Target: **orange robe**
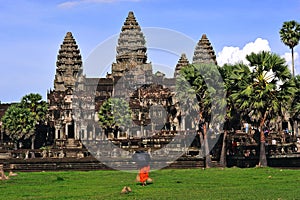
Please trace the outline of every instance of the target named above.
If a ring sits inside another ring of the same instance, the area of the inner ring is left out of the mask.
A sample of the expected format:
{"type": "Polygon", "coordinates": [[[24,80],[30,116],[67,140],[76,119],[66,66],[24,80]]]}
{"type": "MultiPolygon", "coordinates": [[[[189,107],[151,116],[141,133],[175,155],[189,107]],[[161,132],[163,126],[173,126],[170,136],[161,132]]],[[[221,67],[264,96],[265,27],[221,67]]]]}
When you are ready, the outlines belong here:
{"type": "Polygon", "coordinates": [[[149,177],[150,166],[148,165],[149,166],[142,167],[139,172],[139,174],[140,182],[142,183],[146,182],[149,177]]]}

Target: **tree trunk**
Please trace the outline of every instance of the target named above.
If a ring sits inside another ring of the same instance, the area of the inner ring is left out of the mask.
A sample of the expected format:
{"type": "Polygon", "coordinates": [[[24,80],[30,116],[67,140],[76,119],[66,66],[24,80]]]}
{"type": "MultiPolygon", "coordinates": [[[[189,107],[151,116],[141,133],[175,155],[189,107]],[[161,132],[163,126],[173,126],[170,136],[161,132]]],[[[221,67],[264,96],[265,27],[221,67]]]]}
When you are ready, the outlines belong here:
{"type": "Polygon", "coordinates": [[[31,138],[31,149],[33,150],[35,146],[34,147],[35,138],[34,134],[31,138]]]}
{"type": "Polygon", "coordinates": [[[226,146],[227,148],[226,140],[227,134],[227,130],[224,130],[222,145],[221,155],[220,160],[220,165],[224,167],[228,166],[227,165],[226,158],[226,148],[227,150],[226,146]]]}
{"type": "Polygon", "coordinates": [[[205,154],[206,168],[210,168],[211,166],[211,160],[209,148],[207,134],[206,122],[203,126],[204,143],[205,154]]]}
{"type": "Polygon", "coordinates": [[[265,138],[264,134],[263,127],[267,114],[266,112],[263,116],[263,118],[260,123],[259,127],[260,131],[260,148],[259,165],[261,167],[266,167],[267,165],[267,161],[265,147],[265,138]]]}
{"type": "Polygon", "coordinates": [[[298,137],[298,125],[297,120],[293,119],[293,126],[292,141],[294,142],[296,138],[297,135],[298,137]]]}
{"type": "Polygon", "coordinates": [[[17,150],[19,146],[19,142],[18,141],[14,141],[14,150],[17,150]]]}
{"type": "Polygon", "coordinates": [[[294,69],[295,68],[294,65],[294,48],[291,48],[292,54],[292,72],[293,78],[295,76],[294,69]]]}

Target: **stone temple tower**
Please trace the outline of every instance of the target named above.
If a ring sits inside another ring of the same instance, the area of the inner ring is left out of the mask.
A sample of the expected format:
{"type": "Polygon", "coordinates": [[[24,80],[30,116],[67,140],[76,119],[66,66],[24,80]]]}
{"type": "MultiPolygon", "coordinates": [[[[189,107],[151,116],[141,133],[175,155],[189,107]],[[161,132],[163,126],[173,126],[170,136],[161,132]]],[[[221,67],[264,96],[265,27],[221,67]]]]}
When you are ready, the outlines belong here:
{"type": "Polygon", "coordinates": [[[139,77],[142,80],[134,80],[137,82],[142,81],[140,82],[145,82],[148,77],[152,75],[152,68],[151,64],[147,63],[147,56],[146,52],[147,50],[146,45],[146,41],[139,25],[132,11],[130,11],[121,29],[121,32],[119,36],[118,43],[116,49],[117,53],[116,58],[116,62],[112,64],[112,75],[117,82],[121,76],[122,77],[126,72],[130,71],[136,75],[135,78],[139,77]]]}
{"type": "Polygon", "coordinates": [[[189,65],[189,62],[186,56],[187,55],[183,53],[178,61],[178,63],[177,63],[175,68],[174,77],[177,77],[179,75],[181,68],[185,67],[189,65]]]}
{"type": "Polygon", "coordinates": [[[207,34],[203,34],[201,38],[197,44],[195,48],[193,59],[193,64],[198,64],[202,63],[207,64],[211,63],[217,65],[216,56],[212,46],[206,35],[207,34]]]}
{"type": "Polygon", "coordinates": [[[54,133],[52,133],[54,138],[63,140],[65,139],[74,138],[74,124],[72,111],[72,107],[73,93],[75,89],[75,85],[78,78],[83,77],[82,60],[81,54],[77,44],[73,37],[71,32],[67,32],[67,33],[60,47],[57,58],[56,67],[56,72],[54,82],[54,90],[50,90],[47,95],[48,102],[49,106],[49,122],[52,129],[54,133]]]}
{"type": "Polygon", "coordinates": [[[60,48],[59,53],[57,57],[56,68],[56,73],[54,83],[54,89],[55,91],[59,91],[74,90],[75,83],[78,76],[82,74],[82,59],[80,54],[80,50],[79,50],[75,40],[73,37],[71,32],[67,32],[67,33],[60,48]]]}

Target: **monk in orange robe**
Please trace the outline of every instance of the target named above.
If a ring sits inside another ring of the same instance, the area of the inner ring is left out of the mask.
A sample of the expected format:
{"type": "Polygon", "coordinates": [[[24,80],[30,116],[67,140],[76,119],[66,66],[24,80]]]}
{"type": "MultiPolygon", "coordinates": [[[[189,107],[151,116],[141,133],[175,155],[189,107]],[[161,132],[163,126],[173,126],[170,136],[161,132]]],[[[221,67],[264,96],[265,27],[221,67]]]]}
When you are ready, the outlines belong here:
{"type": "Polygon", "coordinates": [[[150,177],[149,179],[150,164],[149,166],[150,159],[150,155],[147,153],[143,151],[138,151],[133,155],[133,159],[137,164],[139,171],[138,175],[137,176],[137,181],[139,181],[143,186],[147,184],[145,183],[152,183],[152,179],[150,177]]]}

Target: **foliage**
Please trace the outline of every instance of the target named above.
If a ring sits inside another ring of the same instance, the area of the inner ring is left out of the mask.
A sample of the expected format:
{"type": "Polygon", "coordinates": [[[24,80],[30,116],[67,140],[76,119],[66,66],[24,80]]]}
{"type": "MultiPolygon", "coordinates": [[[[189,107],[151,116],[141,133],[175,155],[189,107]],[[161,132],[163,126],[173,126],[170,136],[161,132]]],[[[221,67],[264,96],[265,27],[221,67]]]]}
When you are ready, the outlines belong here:
{"type": "Polygon", "coordinates": [[[106,101],[103,104],[98,112],[99,122],[102,128],[106,129],[120,127],[126,127],[130,126],[131,120],[131,111],[128,104],[125,100],[117,98],[111,98],[106,101]]]}
{"type": "Polygon", "coordinates": [[[294,77],[295,87],[296,91],[295,92],[294,97],[291,104],[291,108],[290,110],[292,118],[293,118],[299,121],[300,119],[300,76],[298,75],[294,77]]]}
{"type": "Polygon", "coordinates": [[[25,95],[21,100],[21,106],[27,108],[29,108],[32,113],[33,113],[35,120],[37,123],[37,124],[46,122],[45,121],[47,116],[48,107],[46,101],[44,101],[43,102],[42,97],[40,94],[36,94],[30,93],[32,94],[25,95]]]}
{"type": "Polygon", "coordinates": [[[231,77],[232,81],[238,82],[237,87],[232,92],[231,96],[239,108],[248,114],[251,112],[253,117],[260,119],[266,114],[271,118],[271,114],[281,114],[282,109],[291,98],[294,91],[294,86],[292,81],[290,81],[291,76],[284,59],[279,57],[278,55],[263,51],[263,52],[257,54],[253,53],[246,57],[249,62],[252,69],[252,73],[249,73],[249,69],[243,68],[245,67],[235,69],[231,77]],[[239,80],[243,79],[243,81],[239,80]]]}
{"type": "Polygon", "coordinates": [[[281,41],[291,49],[298,45],[300,38],[300,24],[294,20],[290,21],[288,21],[284,22],[282,27],[280,30],[280,35],[281,41]]]}
{"type": "Polygon", "coordinates": [[[249,70],[243,67],[235,69],[231,77],[232,81],[239,82],[236,88],[232,92],[231,97],[239,110],[257,120],[258,119],[261,138],[260,140],[261,144],[260,153],[260,163],[263,167],[267,165],[266,161],[264,144],[265,140],[263,130],[266,120],[270,119],[275,116],[281,116],[283,110],[287,108],[295,90],[294,84],[291,78],[291,75],[286,64],[284,59],[277,55],[269,52],[263,51],[257,54],[253,53],[252,54],[245,56],[250,63],[251,74],[249,70]],[[243,77],[243,81],[239,80],[243,77]]]}
{"type": "Polygon", "coordinates": [[[17,176],[5,181],[0,181],[0,188],[1,196],[7,200],[44,199],[70,199],[74,200],[85,199],[184,199],[282,199],[299,199],[300,195],[298,191],[300,178],[300,170],[295,170],[268,168],[250,168],[246,169],[234,168],[227,168],[223,169],[217,168],[205,169],[207,170],[195,169],[172,169],[150,172],[150,177],[154,179],[154,184],[143,187],[134,182],[136,173],[129,173],[121,171],[112,171],[108,170],[98,171],[88,171],[84,172],[80,171],[50,172],[19,172],[17,176]],[[120,194],[121,190],[124,186],[131,186],[132,192],[128,194],[120,194]]]}
{"type": "Polygon", "coordinates": [[[234,65],[226,64],[222,67],[219,68],[219,70],[225,83],[226,91],[227,91],[226,95],[227,105],[226,116],[226,120],[224,128],[224,130],[235,129],[239,129],[240,122],[241,120],[240,116],[241,114],[234,102],[234,101],[231,96],[231,95],[234,91],[238,91],[241,87],[249,82],[250,74],[251,73],[249,67],[242,63],[238,63],[234,65]]]}
{"type": "Polygon", "coordinates": [[[34,132],[34,128],[36,124],[33,113],[29,111],[31,110],[30,109],[22,107],[18,104],[16,104],[9,107],[2,119],[2,126],[5,132],[13,141],[17,141],[21,139],[28,139],[34,132]]]}
{"type": "MultiPolygon", "coordinates": [[[[180,96],[184,96],[187,101],[185,104],[189,108],[186,115],[189,116],[193,116],[194,118],[198,118],[199,130],[199,134],[201,131],[200,139],[204,145],[200,145],[204,149],[206,162],[206,167],[210,167],[211,163],[210,153],[210,149],[212,149],[216,141],[212,141],[210,137],[206,134],[212,134],[219,135],[223,128],[223,121],[225,120],[226,102],[225,93],[225,88],[224,83],[216,65],[212,64],[194,64],[181,68],[180,75],[177,81],[177,90],[180,96]],[[195,95],[196,97],[195,102],[191,96],[195,95]]],[[[196,119],[188,119],[188,121],[193,121],[196,119]]]]}
{"type": "Polygon", "coordinates": [[[35,135],[36,126],[41,123],[45,121],[47,113],[47,102],[43,101],[41,95],[37,94],[30,94],[23,97],[20,103],[15,104],[11,105],[5,113],[1,120],[2,122],[2,127],[5,132],[12,140],[16,142],[22,140],[28,139],[35,135]]]}
{"type": "Polygon", "coordinates": [[[280,34],[281,41],[291,49],[292,55],[292,72],[293,76],[295,75],[294,68],[294,47],[298,45],[299,44],[300,36],[300,24],[294,20],[290,21],[288,21],[284,22],[282,27],[279,32],[280,34]]]}
{"type": "Polygon", "coordinates": [[[189,65],[181,69],[179,83],[177,83],[178,89],[176,90],[182,92],[184,96],[186,94],[183,92],[189,91],[190,94],[196,95],[197,103],[197,107],[193,109],[199,111],[200,120],[207,123],[212,123],[216,121],[222,121],[223,115],[223,109],[226,105],[225,93],[225,88],[224,83],[216,65],[212,64],[192,64],[194,65],[189,65]],[[183,83],[182,79],[186,80],[187,84],[183,83]]]}

